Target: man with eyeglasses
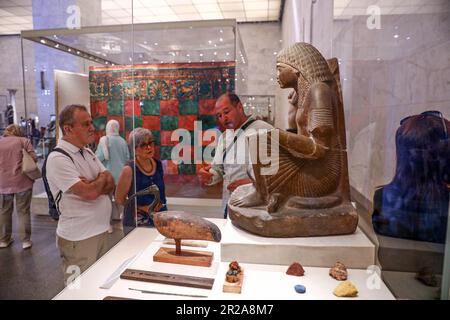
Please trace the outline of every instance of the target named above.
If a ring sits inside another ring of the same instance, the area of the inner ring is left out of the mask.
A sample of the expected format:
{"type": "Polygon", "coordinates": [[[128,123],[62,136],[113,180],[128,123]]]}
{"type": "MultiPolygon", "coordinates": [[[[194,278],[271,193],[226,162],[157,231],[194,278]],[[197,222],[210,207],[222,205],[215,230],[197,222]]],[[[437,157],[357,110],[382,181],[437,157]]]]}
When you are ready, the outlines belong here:
{"type": "Polygon", "coordinates": [[[94,128],[91,117],[86,108],[81,105],[68,105],[60,112],[59,123],[63,133],[63,137],[54,150],[48,157],[46,165],[47,178],[50,189],[56,203],[60,215],[56,232],[57,236],[57,243],[63,263],[65,282],[74,278],[72,274],[78,274],[84,271],[104,254],[108,250],[107,243],[107,233],[109,226],[111,211],[111,201],[108,195],[114,190],[114,180],[111,174],[105,168],[92,151],[85,146],[95,141],[94,128]]]}

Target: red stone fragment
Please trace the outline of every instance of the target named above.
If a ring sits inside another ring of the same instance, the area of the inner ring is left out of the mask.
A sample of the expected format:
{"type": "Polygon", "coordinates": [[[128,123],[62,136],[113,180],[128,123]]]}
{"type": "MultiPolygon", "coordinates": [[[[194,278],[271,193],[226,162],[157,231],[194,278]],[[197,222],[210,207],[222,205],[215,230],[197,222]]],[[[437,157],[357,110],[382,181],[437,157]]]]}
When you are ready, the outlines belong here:
{"type": "Polygon", "coordinates": [[[300,263],[297,262],[293,262],[289,267],[286,273],[286,274],[296,276],[303,276],[305,272],[303,268],[300,263]]]}

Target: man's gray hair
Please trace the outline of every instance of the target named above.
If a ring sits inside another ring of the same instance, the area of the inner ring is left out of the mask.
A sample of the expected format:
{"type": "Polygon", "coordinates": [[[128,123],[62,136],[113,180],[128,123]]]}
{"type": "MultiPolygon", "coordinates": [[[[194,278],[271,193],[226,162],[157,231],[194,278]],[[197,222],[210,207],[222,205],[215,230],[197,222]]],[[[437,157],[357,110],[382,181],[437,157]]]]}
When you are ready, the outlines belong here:
{"type": "Polygon", "coordinates": [[[140,128],[136,128],[129,134],[128,141],[128,145],[130,150],[133,150],[138,147],[144,142],[148,139],[153,139],[153,136],[151,131],[145,128],[138,127],[140,128]]]}
{"type": "Polygon", "coordinates": [[[73,125],[74,120],[73,117],[74,113],[76,110],[80,110],[88,112],[87,108],[83,105],[79,105],[73,104],[74,105],[69,105],[65,107],[64,108],[61,112],[59,116],[59,126],[61,129],[64,135],[66,134],[64,130],[64,125],[73,125]]]}

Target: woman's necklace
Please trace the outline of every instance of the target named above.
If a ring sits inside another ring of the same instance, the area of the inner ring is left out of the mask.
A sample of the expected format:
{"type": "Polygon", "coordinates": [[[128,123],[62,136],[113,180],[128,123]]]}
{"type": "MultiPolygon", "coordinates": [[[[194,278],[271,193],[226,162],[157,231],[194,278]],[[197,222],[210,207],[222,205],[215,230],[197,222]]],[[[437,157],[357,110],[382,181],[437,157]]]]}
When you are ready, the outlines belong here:
{"type": "Polygon", "coordinates": [[[137,158],[137,163],[139,167],[145,174],[149,175],[153,174],[153,170],[154,168],[153,163],[151,159],[148,159],[148,161],[143,162],[137,158]]]}

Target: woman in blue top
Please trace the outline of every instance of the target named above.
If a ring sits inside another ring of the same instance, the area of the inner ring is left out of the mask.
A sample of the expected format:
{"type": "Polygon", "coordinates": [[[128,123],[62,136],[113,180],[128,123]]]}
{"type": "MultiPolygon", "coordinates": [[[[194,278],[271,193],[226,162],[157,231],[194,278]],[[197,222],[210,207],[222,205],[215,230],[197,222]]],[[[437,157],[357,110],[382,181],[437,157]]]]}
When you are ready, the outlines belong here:
{"type": "MultiPolygon", "coordinates": [[[[160,199],[161,203],[155,207],[155,212],[163,211],[167,211],[162,165],[160,160],[154,159],[155,148],[154,147],[155,143],[150,130],[142,128],[136,128],[129,135],[128,143],[130,150],[134,150],[135,154],[135,161],[129,161],[124,167],[121,173],[116,189],[115,196],[117,203],[124,205],[128,195],[129,198],[137,191],[144,189],[150,185],[154,184],[160,189],[160,199]]],[[[148,215],[148,210],[150,205],[154,199],[154,195],[146,195],[144,196],[138,196],[136,201],[124,212],[123,220],[124,230],[126,227],[145,226],[153,226],[153,222],[148,215]]]]}

